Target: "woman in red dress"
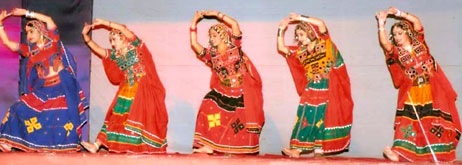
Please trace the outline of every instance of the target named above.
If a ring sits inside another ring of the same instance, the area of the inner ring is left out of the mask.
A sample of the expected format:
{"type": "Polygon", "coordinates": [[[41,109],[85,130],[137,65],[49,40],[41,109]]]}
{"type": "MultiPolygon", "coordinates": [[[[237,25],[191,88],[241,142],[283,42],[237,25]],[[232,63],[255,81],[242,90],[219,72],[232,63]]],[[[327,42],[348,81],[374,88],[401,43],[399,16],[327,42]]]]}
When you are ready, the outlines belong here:
{"type": "Polygon", "coordinates": [[[261,79],[256,69],[250,60],[241,49],[241,32],[238,23],[232,18],[220,12],[211,10],[211,11],[196,12],[191,24],[190,31],[190,39],[191,45],[198,58],[211,68],[212,74],[210,85],[211,90],[204,98],[200,107],[197,117],[193,148],[193,152],[207,153],[220,152],[225,153],[248,154],[259,153],[259,136],[264,123],[262,88],[261,79]],[[197,24],[203,16],[214,18],[221,22],[210,27],[209,32],[209,40],[210,46],[206,49],[197,42],[197,24]]]}
{"type": "Polygon", "coordinates": [[[424,30],[418,17],[412,14],[391,7],[386,11],[381,11],[377,14],[378,32],[380,44],[385,54],[387,65],[391,75],[395,87],[399,89],[397,110],[395,120],[395,132],[393,145],[391,148],[387,146],[384,150],[385,156],[393,161],[405,160],[410,161],[452,161],[456,160],[455,150],[459,141],[461,128],[460,121],[455,104],[456,94],[441,68],[430,53],[429,48],[426,43],[424,37],[424,30]],[[393,15],[400,20],[393,25],[391,29],[391,36],[389,42],[384,26],[388,15],[393,15]]]}
{"type": "Polygon", "coordinates": [[[165,104],[165,89],[160,81],[150,52],[144,43],[132,32],[123,25],[110,21],[99,19],[95,19],[92,25],[86,24],[82,32],[83,37],[86,43],[97,56],[102,59],[106,75],[111,83],[120,86],[108,111],[102,128],[96,139],[95,143],[82,142],[82,145],[88,150],[93,153],[97,152],[101,145],[109,149],[110,152],[123,153],[165,153],[167,144],[166,137],[168,117],[165,104]],[[104,27],[110,29],[109,39],[113,49],[104,49],[89,38],[88,33],[93,27],[104,27]]]}

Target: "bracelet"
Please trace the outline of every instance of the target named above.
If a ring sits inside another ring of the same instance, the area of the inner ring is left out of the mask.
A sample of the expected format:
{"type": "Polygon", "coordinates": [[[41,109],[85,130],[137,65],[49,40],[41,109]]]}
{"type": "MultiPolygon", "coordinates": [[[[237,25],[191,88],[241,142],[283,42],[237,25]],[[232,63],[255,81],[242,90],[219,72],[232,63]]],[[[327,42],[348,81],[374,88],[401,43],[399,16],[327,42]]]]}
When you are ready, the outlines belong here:
{"type": "Polygon", "coordinates": [[[223,19],[225,15],[223,13],[219,12],[218,13],[217,15],[218,19],[223,20],[223,19]]]}
{"type": "Polygon", "coordinates": [[[33,18],[35,14],[34,13],[33,11],[26,10],[25,17],[28,18],[33,18]]]}
{"type": "Polygon", "coordinates": [[[382,27],[379,27],[378,30],[380,31],[384,31],[386,30],[382,27]]]}
{"type": "Polygon", "coordinates": [[[194,28],[190,27],[189,31],[190,29],[190,32],[197,32],[197,28],[194,28]]]}
{"type": "Polygon", "coordinates": [[[283,30],[280,26],[278,29],[277,36],[279,36],[277,37],[282,36],[283,30]]]}
{"type": "Polygon", "coordinates": [[[382,27],[385,23],[385,21],[382,22],[381,20],[379,23],[379,25],[382,25],[382,27]]]}
{"type": "Polygon", "coordinates": [[[401,11],[399,9],[396,14],[395,15],[395,16],[400,17],[401,15],[401,11]]]}

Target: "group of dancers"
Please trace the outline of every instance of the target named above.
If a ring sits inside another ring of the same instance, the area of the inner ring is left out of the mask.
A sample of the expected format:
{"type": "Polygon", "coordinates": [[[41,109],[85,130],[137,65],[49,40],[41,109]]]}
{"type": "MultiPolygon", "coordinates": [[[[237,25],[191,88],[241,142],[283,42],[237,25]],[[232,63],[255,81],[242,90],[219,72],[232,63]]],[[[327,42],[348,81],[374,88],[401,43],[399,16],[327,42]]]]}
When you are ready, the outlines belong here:
{"type": "MultiPolygon", "coordinates": [[[[165,90],[158,76],[152,55],[144,42],[124,25],[103,19],[95,19],[91,25],[85,23],[82,33],[85,43],[102,61],[108,81],[119,87],[107,112],[102,128],[94,142],[81,141],[81,128],[87,121],[84,113],[88,108],[88,103],[76,79],[74,58],[61,42],[57,27],[50,16],[15,7],[10,13],[2,9],[0,16],[0,37],[3,45],[22,56],[25,61],[26,70],[23,95],[8,110],[0,126],[0,149],[4,152],[9,152],[13,149],[29,152],[79,152],[82,146],[91,153],[96,153],[102,146],[110,152],[121,153],[165,153],[167,145],[166,137],[168,118],[165,102],[165,90]],[[11,15],[29,18],[24,30],[28,41],[20,44],[8,38],[2,22],[11,15]],[[109,39],[112,49],[101,48],[88,34],[92,29],[106,29],[110,31],[109,39]]],[[[423,28],[417,16],[391,7],[376,14],[380,45],[385,53],[386,63],[395,86],[399,90],[393,146],[384,148],[384,156],[393,161],[452,161],[456,160],[455,151],[460,137],[461,124],[455,104],[456,94],[447,78],[431,54],[425,41],[423,28]],[[388,17],[399,20],[391,27],[390,38],[386,33],[385,24],[388,17]]],[[[256,68],[241,47],[242,33],[236,20],[218,11],[196,11],[189,28],[191,46],[198,59],[204,62],[211,70],[210,92],[205,95],[197,115],[193,146],[193,152],[211,154],[215,152],[237,154],[257,154],[259,150],[259,139],[264,123],[262,81],[256,68]],[[197,41],[197,25],[204,18],[215,19],[219,22],[208,29],[209,44],[206,48],[197,41]]],[[[331,38],[325,22],[318,18],[292,13],[288,17],[281,20],[277,33],[277,50],[288,63],[300,100],[289,146],[282,149],[282,154],[298,158],[301,154],[313,152],[315,156],[340,153],[349,149],[352,121],[353,102],[351,94],[349,77],[343,58],[331,38]],[[295,25],[295,41],[297,45],[285,46],[284,35],[288,25],[295,25]]]]}

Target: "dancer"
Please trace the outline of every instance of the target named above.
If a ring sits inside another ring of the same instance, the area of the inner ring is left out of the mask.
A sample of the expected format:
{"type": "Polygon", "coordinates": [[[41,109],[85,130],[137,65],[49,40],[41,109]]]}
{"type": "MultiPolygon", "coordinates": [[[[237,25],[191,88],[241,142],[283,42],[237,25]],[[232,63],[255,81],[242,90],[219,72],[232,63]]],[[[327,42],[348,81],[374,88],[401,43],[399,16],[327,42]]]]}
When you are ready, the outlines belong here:
{"type": "Polygon", "coordinates": [[[405,160],[410,161],[453,161],[456,159],[455,150],[459,140],[461,127],[460,121],[455,104],[456,94],[441,68],[430,53],[429,49],[424,38],[424,30],[418,17],[412,14],[398,10],[394,7],[390,7],[387,11],[381,11],[376,15],[378,27],[379,42],[385,54],[386,62],[394,83],[395,87],[399,89],[397,110],[395,120],[395,130],[393,146],[391,148],[387,146],[384,150],[385,156],[393,161],[405,160]],[[391,28],[391,36],[388,41],[385,24],[388,15],[394,16],[398,21],[391,28]]]}
{"type": "Polygon", "coordinates": [[[140,40],[136,35],[125,26],[117,23],[101,19],[95,19],[92,25],[85,24],[82,33],[84,39],[86,43],[97,56],[102,59],[106,75],[111,83],[120,86],[108,111],[102,128],[96,139],[95,143],[82,142],[83,146],[92,153],[97,152],[101,145],[107,148],[110,152],[123,153],[165,153],[167,144],[166,137],[168,118],[165,103],[165,90],[158,76],[152,56],[145,43],[140,40]],[[113,49],[103,49],[88,36],[88,32],[92,29],[102,27],[106,28],[110,30],[109,39],[113,49]]]}
{"type": "Polygon", "coordinates": [[[76,69],[74,58],[65,49],[60,39],[57,27],[52,18],[46,15],[19,8],[14,8],[10,14],[3,9],[0,14],[0,37],[4,45],[12,51],[16,52],[26,59],[26,81],[27,89],[24,94],[20,96],[19,100],[9,108],[0,126],[0,149],[4,152],[9,152],[13,148],[28,152],[74,152],[80,150],[81,134],[81,129],[87,120],[84,112],[88,107],[87,101],[76,79],[75,73],[76,69]],[[4,19],[12,15],[15,16],[24,16],[30,20],[26,24],[25,31],[27,38],[27,44],[20,44],[14,41],[9,40],[2,23],[4,19]]]}
{"type": "Polygon", "coordinates": [[[191,45],[198,58],[211,68],[212,74],[210,85],[211,91],[204,97],[197,116],[193,148],[193,152],[208,153],[219,152],[224,153],[247,154],[254,154],[259,152],[259,136],[264,123],[262,86],[260,77],[256,69],[250,60],[241,49],[241,32],[238,23],[232,18],[220,12],[211,10],[209,11],[196,11],[190,27],[190,39],[191,45]],[[205,48],[198,43],[197,38],[197,24],[203,17],[214,18],[221,22],[210,27],[208,32],[209,36],[209,47],[205,48]]]}
{"type": "Polygon", "coordinates": [[[348,149],[350,142],[350,132],[352,124],[352,118],[353,102],[350,89],[350,83],[345,64],[339,51],[331,39],[324,21],[317,18],[299,15],[295,13],[291,13],[289,18],[284,18],[281,22],[278,30],[277,45],[278,52],[283,55],[286,59],[293,77],[298,93],[301,97],[297,112],[296,121],[293,129],[289,148],[283,148],[282,153],[291,157],[299,157],[301,153],[314,151],[315,156],[330,153],[338,153],[348,149]],[[297,23],[295,30],[295,39],[297,46],[286,47],[284,43],[284,33],[289,23],[297,23]]]}

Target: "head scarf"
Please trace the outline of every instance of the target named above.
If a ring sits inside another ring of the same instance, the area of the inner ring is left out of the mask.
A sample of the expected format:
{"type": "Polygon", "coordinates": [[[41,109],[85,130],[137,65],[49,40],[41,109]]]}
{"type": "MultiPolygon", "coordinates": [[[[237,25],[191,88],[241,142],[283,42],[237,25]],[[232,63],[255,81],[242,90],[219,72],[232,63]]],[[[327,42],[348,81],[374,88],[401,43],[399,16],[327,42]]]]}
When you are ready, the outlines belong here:
{"type": "Polygon", "coordinates": [[[46,27],[45,23],[42,22],[37,20],[30,20],[32,21],[28,21],[26,25],[27,26],[31,27],[37,30],[41,35],[42,36],[46,38],[46,39],[50,39],[49,34],[48,36],[48,31],[46,27]]]}
{"type": "MultiPolygon", "coordinates": [[[[210,27],[209,32],[210,35],[211,30],[215,30],[218,34],[222,40],[225,44],[230,45],[232,45],[232,40],[231,36],[232,34],[231,29],[226,26],[225,24],[222,23],[216,24],[210,27]]],[[[211,43],[211,41],[208,42],[211,43]]]]}
{"type": "Polygon", "coordinates": [[[301,30],[307,33],[308,36],[314,36],[316,40],[317,39],[319,38],[319,35],[316,30],[310,23],[304,22],[300,22],[300,23],[296,25],[294,33],[295,38],[296,42],[300,43],[298,40],[296,33],[297,30],[301,30]]]}

